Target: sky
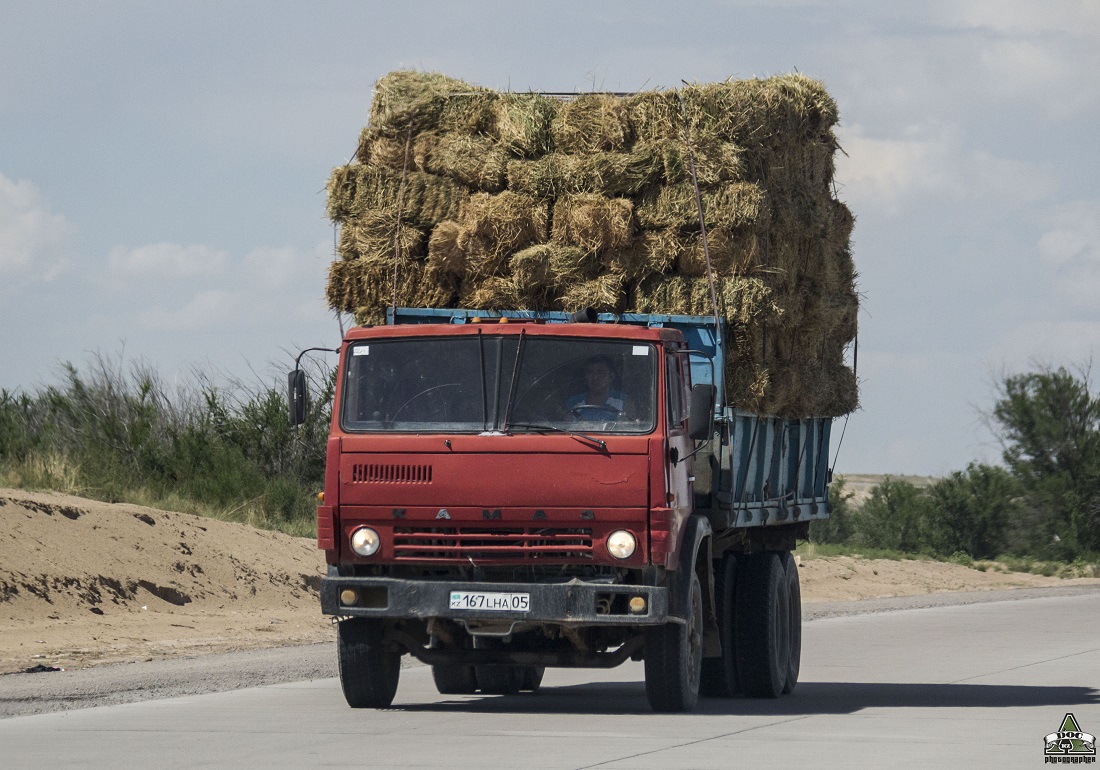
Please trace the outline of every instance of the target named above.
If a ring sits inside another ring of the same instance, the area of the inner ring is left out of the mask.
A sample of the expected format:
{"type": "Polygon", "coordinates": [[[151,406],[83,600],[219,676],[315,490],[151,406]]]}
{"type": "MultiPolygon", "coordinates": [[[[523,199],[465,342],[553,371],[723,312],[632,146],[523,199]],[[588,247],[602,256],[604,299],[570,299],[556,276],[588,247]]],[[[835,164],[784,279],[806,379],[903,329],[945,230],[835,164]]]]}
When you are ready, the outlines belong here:
{"type": "Polygon", "coordinates": [[[325,216],[324,185],[330,170],[352,156],[378,77],[401,67],[441,72],[488,87],[521,91],[632,90],[798,71],[822,80],[841,106],[836,190],[857,216],[853,247],[862,298],[858,355],[862,407],[844,424],[837,472],[942,475],[974,461],[995,462],[1001,453],[985,419],[1003,374],[1090,362],[1100,349],[1100,3],[1083,0],[950,0],[888,4],[866,0],[847,2],[474,2],[20,2],[0,0],[0,316],[0,389],[33,391],[58,380],[63,361],[85,366],[97,355],[152,366],[168,381],[194,376],[276,383],[302,347],[338,345],[342,326],[323,298],[335,233],[325,216]]]}

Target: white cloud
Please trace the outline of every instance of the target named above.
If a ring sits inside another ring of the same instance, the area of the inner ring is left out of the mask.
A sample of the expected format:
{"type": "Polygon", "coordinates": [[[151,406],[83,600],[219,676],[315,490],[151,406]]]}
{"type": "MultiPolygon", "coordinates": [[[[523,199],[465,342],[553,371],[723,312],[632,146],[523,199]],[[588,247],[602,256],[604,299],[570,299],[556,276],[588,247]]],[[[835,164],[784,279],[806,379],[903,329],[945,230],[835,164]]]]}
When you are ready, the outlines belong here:
{"type": "Polygon", "coordinates": [[[325,317],[324,282],[332,245],[323,242],[308,250],[291,247],[256,247],[240,257],[209,246],[184,246],[168,243],[152,244],[128,250],[117,250],[110,255],[109,267],[116,280],[110,282],[110,289],[116,296],[141,297],[136,319],[143,327],[164,331],[194,331],[224,325],[238,331],[266,326],[276,319],[291,317],[313,320],[325,317]],[[303,286],[314,288],[307,303],[303,301],[303,286]],[[136,279],[129,281],[117,280],[120,276],[136,279]],[[140,292],[134,292],[134,285],[140,285],[140,292]],[[313,305],[313,312],[307,312],[308,305],[313,305]]]}
{"type": "Polygon", "coordinates": [[[922,197],[943,196],[1018,208],[1048,197],[1053,187],[1049,170],[1037,164],[997,156],[983,149],[969,150],[954,132],[944,127],[913,126],[887,138],[872,138],[865,135],[860,125],[838,132],[844,153],[837,156],[836,178],[845,198],[851,201],[856,210],[879,209],[894,217],[922,197]]]}
{"type": "Polygon", "coordinates": [[[967,165],[969,171],[968,178],[975,194],[985,199],[992,199],[1017,208],[1047,198],[1051,193],[1054,187],[1049,170],[1033,163],[998,157],[979,149],[971,156],[967,165]]]}
{"type": "Polygon", "coordinates": [[[148,308],[139,315],[141,325],[154,329],[177,331],[193,331],[207,328],[224,323],[242,310],[241,297],[235,292],[217,289],[200,291],[180,308],[173,310],[156,307],[148,308]]]}
{"type": "Polygon", "coordinates": [[[266,287],[273,288],[285,285],[293,276],[301,261],[310,257],[299,253],[291,247],[275,248],[259,247],[246,254],[243,261],[245,269],[255,278],[266,287]]]}
{"type": "Polygon", "coordinates": [[[1035,322],[1020,325],[1005,336],[1000,345],[1001,357],[1011,368],[1025,368],[1037,363],[1049,363],[1055,366],[1086,362],[1096,358],[1100,347],[1100,321],[1078,320],[1060,320],[1035,322]]]}
{"type": "Polygon", "coordinates": [[[892,215],[900,212],[903,199],[912,195],[942,191],[959,191],[959,181],[954,178],[950,144],[943,140],[891,138],[872,138],[865,136],[860,125],[837,132],[844,152],[838,155],[836,177],[838,183],[843,189],[845,198],[853,201],[860,208],[881,207],[892,215]]]}
{"type": "Polygon", "coordinates": [[[221,274],[229,260],[228,253],[203,245],[185,245],[163,242],[127,250],[119,248],[110,253],[109,264],[112,272],[121,275],[144,276],[158,276],[178,278],[188,278],[202,276],[215,276],[221,274]]]}
{"type": "Polygon", "coordinates": [[[1096,105],[1100,95],[1094,85],[1095,73],[1100,65],[1100,5],[1093,0],[1049,0],[1042,2],[991,0],[972,0],[963,3],[947,0],[934,8],[933,15],[948,28],[959,31],[976,54],[973,65],[983,77],[980,87],[987,93],[1026,101],[1029,107],[1056,118],[1066,118],[1096,105]]]}
{"type": "Polygon", "coordinates": [[[1062,51],[1055,49],[1044,41],[1032,39],[1002,39],[987,43],[981,50],[980,62],[987,71],[997,75],[1001,91],[1024,95],[1050,87],[1071,75],[1073,67],[1062,51]]]}
{"type": "Polygon", "coordinates": [[[1100,319],[1100,231],[1100,201],[1078,201],[1059,207],[1054,211],[1050,228],[1039,238],[1038,250],[1053,273],[1051,281],[1055,300],[1062,305],[1068,304],[1084,310],[1094,317],[1100,319]]]}
{"type": "Polygon", "coordinates": [[[32,265],[39,265],[48,260],[47,272],[56,272],[59,264],[51,259],[57,247],[64,242],[69,230],[69,225],[63,216],[51,213],[42,200],[38,188],[28,180],[14,181],[0,173],[0,272],[10,272],[25,269],[32,265]]]}
{"type": "Polygon", "coordinates": [[[952,25],[973,28],[984,28],[1007,34],[1058,34],[1085,37],[1094,37],[1100,34],[1100,6],[1092,0],[1045,0],[1041,2],[1026,0],[1012,2],[1004,0],[971,0],[961,3],[956,0],[943,0],[938,6],[938,15],[952,25]]]}
{"type": "Polygon", "coordinates": [[[1058,266],[1074,262],[1091,262],[1100,264],[1100,201],[1077,201],[1057,208],[1053,216],[1052,227],[1044,233],[1039,242],[1040,253],[1051,264],[1058,266]]]}

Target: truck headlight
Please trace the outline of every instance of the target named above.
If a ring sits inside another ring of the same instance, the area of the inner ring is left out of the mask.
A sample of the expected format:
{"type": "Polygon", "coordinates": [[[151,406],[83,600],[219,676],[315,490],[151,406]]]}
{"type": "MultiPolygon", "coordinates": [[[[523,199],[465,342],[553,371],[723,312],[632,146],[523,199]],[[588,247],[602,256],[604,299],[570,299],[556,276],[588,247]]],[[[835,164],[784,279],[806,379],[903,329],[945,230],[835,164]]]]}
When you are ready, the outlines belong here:
{"type": "Polygon", "coordinates": [[[623,530],[619,530],[612,533],[607,540],[607,548],[610,554],[616,558],[621,559],[629,558],[635,551],[636,547],[636,539],[630,532],[623,530]]]}
{"type": "Polygon", "coordinates": [[[364,557],[369,557],[373,555],[378,551],[380,544],[380,536],[374,529],[363,526],[353,531],[350,537],[350,542],[352,550],[357,554],[364,557]]]}

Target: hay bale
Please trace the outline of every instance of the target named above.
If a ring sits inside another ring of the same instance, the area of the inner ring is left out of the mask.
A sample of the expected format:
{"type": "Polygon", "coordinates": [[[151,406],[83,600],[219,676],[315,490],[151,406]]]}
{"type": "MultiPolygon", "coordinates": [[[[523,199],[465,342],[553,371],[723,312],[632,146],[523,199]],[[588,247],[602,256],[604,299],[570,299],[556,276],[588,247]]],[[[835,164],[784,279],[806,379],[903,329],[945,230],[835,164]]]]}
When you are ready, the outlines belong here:
{"type": "Polygon", "coordinates": [[[519,300],[520,293],[516,282],[510,277],[492,277],[478,281],[463,281],[460,297],[460,306],[476,309],[508,309],[516,307],[519,300]]]}
{"type": "Polygon", "coordinates": [[[555,150],[567,153],[590,153],[608,151],[620,151],[626,148],[633,138],[629,118],[629,111],[625,102],[621,99],[608,94],[593,93],[582,94],[560,106],[552,122],[551,133],[555,150]]]}
{"type": "MultiPolygon", "coordinates": [[[[633,302],[629,312],[667,314],[714,315],[709,281],[705,278],[672,275],[668,276],[654,276],[639,283],[633,293],[633,302]]],[[[763,280],[753,277],[720,277],[715,279],[715,290],[719,306],[719,314],[731,323],[754,324],[777,321],[781,317],[782,309],[775,301],[774,294],[763,280]]]]}
{"type": "Polygon", "coordinates": [[[765,184],[777,197],[787,194],[808,194],[827,199],[831,199],[831,187],[835,173],[835,151],[840,147],[832,132],[827,130],[822,136],[799,142],[787,142],[766,147],[760,147],[743,154],[746,178],[765,184]]]}
{"type": "Polygon", "coordinates": [[[554,203],[551,236],[554,242],[565,245],[575,245],[592,254],[598,254],[611,249],[626,249],[633,239],[633,205],[630,200],[623,198],[610,198],[596,194],[575,194],[560,198],[554,203]]]}
{"type": "MultiPolygon", "coordinates": [[[[328,297],[333,307],[353,314],[357,323],[384,323],[386,308],[394,303],[394,267],[366,263],[360,260],[334,262],[330,272],[328,297]]],[[[457,296],[458,282],[451,277],[435,273],[422,262],[408,261],[400,264],[397,273],[396,304],[402,306],[442,308],[454,306],[457,296]]]]}
{"type": "Polygon", "coordinates": [[[385,170],[369,169],[358,163],[333,169],[328,186],[328,212],[331,219],[341,221],[375,212],[397,214],[399,200],[401,219],[426,228],[446,219],[457,219],[469,195],[467,188],[448,179],[423,172],[410,172],[402,178],[402,173],[385,170]]]}
{"type": "Polygon", "coordinates": [[[423,231],[406,223],[399,222],[395,214],[384,212],[368,212],[362,216],[344,222],[341,227],[337,250],[340,257],[346,260],[360,259],[366,262],[392,265],[395,258],[414,258],[424,256],[426,239],[423,231]]]}
{"type": "Polygon", "coordinates": [[[855,224],[855,217],[847,205],[838,200],[830,199],[827,204],[828,210],[828,222],[824,237],[827,243],[835,249],[846,249],[850,243],[855,224]]]}
{"type": "Polygon", "coordinates": [[[494,103],[492,122],[488,132],[505,150],[522,157],[534,157],[552,150],[551,124],[557,108],[557,102],[535,93],[520,94],[512,93],[500,93],[494,103]]]}
{"type": "Polygon", "coordinates": [[[772,380],[771,373],[759,354],[763,332],[763,326],[751,327],[740,325],[728,326],[727,352],[728,356],[724,374],[724,381],[727,403],[736,408],[759,414],[770,414],[765,401],[772,389],[772,380]]]}
{"type": "Polygon", "coordinates": [[[627,99],[631,124],[638,139],[649,141],[684,140],[685,119],[693,143],[711,140],[735,142],[745,147],[796,141],[821,136],[835,125],[839,117],[836,104],[821,82],[800,74],[793,74],[760,79],[729,80],[721,83],[687,85],[679,91],[654,91],[637,94],[627,99]]]}
{"type": "Polygon", "coordinates": [[[563,292],[560,302],[562,309],[573,312],[586,307],[592,307],[598,312],[622,313],[626,302],[626,283],[623,275],[616,273],[606,273],[591,280],[581,282],[569,287],[563,292]]]}
{"type": "Polygon", "coordinates": [[[434,174],[448,177],[476,190],[491,192],[500,191],[504,185],[506,164],[509,158],[508,152],[484,137],[457,133],[428,132],[417,136],[412,151],[416,168],[434,174]]]}
{"type": "Polygon", "coordinates": [[[847,288],[854,288],[857,282],[858,274],[856,270],[849,245],[845,243],[843,247],[833,249],[828,253],[824,276],[825,285],[837,291],[847,288]]]}
{"type": "Polygon", "coordinates": [[[396,138],[380,135],[368,128],[363,129],[356,154],[356,158],[366,169],[395,171],[400,172],[406,168],[406,150],[408,146],[407,171],[424,170],[417,166],[416,161],[411,152],[412,148],[404,137],[396,138]]]}
{"type": "Polygon", "coordinates": [[[370,112],[370,127],[379,135],[404,138],[411,129],[414,134],[422,131],[441,130],[468,133],[485,132],[494,122],[497,93],[438,73],[395,71],[383,77],[375,85],[370,112]]]}
{"type": "Polygon", "coordinates": [[[727,141],[705,140],[701,142],[692,142],[690,158],[687,143],[681,140],[667,140],[658,145],[661,155],[665,182],[670,184],[691,183],[691,157],[694,158],[696,177],[701,187],[714,186],[724,182],[747,181],[743,158],[745,151],[736,143],[727,141]]]}
{"type": "Polygon", "coordinates": [[[573,284],[593,279],[600,273],[600,264],[592,252],[578,247],[551,242],[536,244],[515,253],[509,259],[509,271],[521,289],[531,289],[541,286],[552,287],[556,289],[568,287],[573,284]]]}
{"type": "Polygon", "coordinates": [[[537,244],[516,252],[508,259],[508,267],[511,278],[520,286],[548,285],[554,282],[555,278],[551,264],[551,252],[555,248],[555,244],[537,244]]]}
{"type": "Polygon", "coordinates": [[[612,196],[633,195],[655,183],[663,172],[660,154],[648,145],[639,145],[629,152],[601,152],[579,155],[551,153],[534,160],[512,160],[506,164],[506,181],[509,189],[540,197],[553,197],[576,193],[599,193],[612,196]]]}
{"type": "Polygon", "coordinates": [[[432,230],[428,243],[427,263],[434,271],[460,277],[465,273],[466,267],[465,253],[459,246],[459,239],[463,228],[458,222],[450,221],[439,222],[432,230]]]}
{"type": "MultiPolygon", "coordinates": [[[[711,267],[716,276],[730,276],[748,272],[760,262],[763,238],[751,230],[737,230],[727,227],[715,227],[707,230],[707,250],[710,256],[711,267]]],[[[676,272],[681,275],[699,277],[707,275],[706,255],[704,251],[702,232],[676,236],[680,242],[676,264],[676,272]]]]}
{"type": "Polygon", "coordinates": [[[326,183],[326,197],[328,217],[335,222],[343,221],[352,215],[355,198],[356,187],[361,166],[350,164],[333,168],[326,183]]]}
{"type": "MultiPolygon", "coordinates": [[[[770,211],[764,190],[757,184],[739,182],[722,185],[701,191],[706,227],[751,228],[764,229],[768,227],[770,211]]],[[[647,190],[640,198],[635,210],[639,225],[646,229],[678,228],[686,230],[697,230],[700,226],[694,186],[690,184],[675,184],[647,190]]]]}
{"type": "Polygon", "coordinates": [[[601,257],[602,263],[607,270],[622,273],[629,282],[636,282],[651,276],[672,272],[683,249],[683,241],[676,229],[663,229],[663,230],[643,231],[634,238],[632,243],[626,248],[610,250],[601,257]]]}
{"type": "Polygon", "coordinates": [[[507,256],[533,243],[547,240],[549,205],[529,196],[509,191],[496,195],[477,193],[471,196],[461,221],[462,228],[458,238],[458,247],[465,252],[467,271],[474,276],[485,277],[499,274],[505,269],[507,256]]]}
{"type": "Polygon", "coordinates": [[[329,268],[326,289],[326,299],[330,308],[344,312],[352,312],[357,304],[358,293],[355,278],[356,270],[352,260],[333,260],[329,268]]]}

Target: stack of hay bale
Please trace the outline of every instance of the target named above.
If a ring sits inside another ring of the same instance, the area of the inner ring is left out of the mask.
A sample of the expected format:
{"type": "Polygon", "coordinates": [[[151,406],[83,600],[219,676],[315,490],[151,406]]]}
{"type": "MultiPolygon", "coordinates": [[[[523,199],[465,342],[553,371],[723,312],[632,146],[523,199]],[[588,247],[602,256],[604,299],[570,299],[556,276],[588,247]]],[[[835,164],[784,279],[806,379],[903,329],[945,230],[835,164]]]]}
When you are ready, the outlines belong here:
{"type": "Polygon", "coordinates": [[[720,314],[730,323],[730,361],[726,371],[727,402],[748,411],[785,416],[835,416],[852,411],[859,401],[855,377],[844,361],[844,350],[856,334],[858,300],[849,243],[854,219],[832,190],[837,106],[820,83],[801,75],[731,81],[623,96],[595,93],[559,98],[539,94],[494,92],[437,74],[396,71],[379,81],[354,161],[333,170],[328,187],[328,214],[340,227],[338,256],[329,273],[328,298],[332,308],[353,313],[359,323],[378,323],[395,299],[398,306],[489,309],[547,309],[711,315],[713,309],[688,147],[694,157],[720,314]]]}

